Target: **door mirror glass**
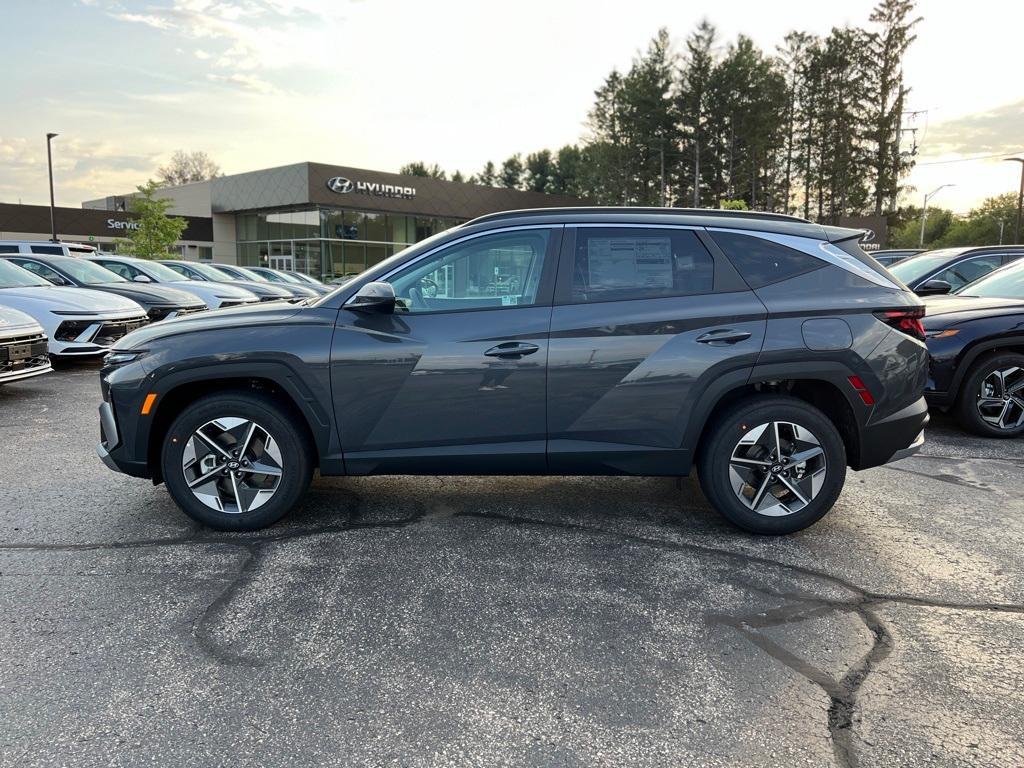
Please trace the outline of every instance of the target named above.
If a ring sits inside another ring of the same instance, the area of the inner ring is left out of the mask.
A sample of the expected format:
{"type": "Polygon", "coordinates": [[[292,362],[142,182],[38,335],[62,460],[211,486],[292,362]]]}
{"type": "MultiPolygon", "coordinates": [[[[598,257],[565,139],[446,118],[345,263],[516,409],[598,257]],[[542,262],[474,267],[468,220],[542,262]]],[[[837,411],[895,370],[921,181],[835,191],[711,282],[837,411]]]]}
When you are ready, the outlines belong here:
{"type": "Polygon", "coordinates": [[[133,279],[134,282],[144,283],[148,283],[152,282],[151,278],[143,274],[138,274],[133,279]]]}
{"type": "Polygon", "coordinates": [[[933,279],[927,281],[917,289],[916,293],[920,295],[942,295],[950,293],[952,289],[951,284],[946,281],[937,279],[933,279]]]}
{"type": "Polygon", "coordinates": [[[390,283],[384,282],[369,282],[362,286],[358,291],[348,302],[351,309],[359,311],[372,311],[386,313],[391,313],[395,310],[396,298],[394,289],[390,283]]]}

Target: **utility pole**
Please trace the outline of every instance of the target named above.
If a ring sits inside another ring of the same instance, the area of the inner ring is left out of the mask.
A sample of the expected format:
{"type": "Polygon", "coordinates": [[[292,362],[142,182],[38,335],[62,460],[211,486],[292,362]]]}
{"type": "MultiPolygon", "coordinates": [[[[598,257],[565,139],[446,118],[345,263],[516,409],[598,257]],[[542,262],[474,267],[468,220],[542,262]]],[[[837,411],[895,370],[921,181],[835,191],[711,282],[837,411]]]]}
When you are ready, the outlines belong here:
{"type": "Polygon", "coordinates": [[[57,238],[55,222],[55,203],[52,165],[51,140],[59,135],[56,133],[46,133],[47,145],[48,170],[49,178],[50,208],[51,238],[53,242],[57,242],[57,238]]]}
{"type": "Polygon", "coordinates": [[[660,146],[660,175],[661,207],[666,207],[666,195],[665,172],[665,156],[664,137],[661,137],[660,146]]]}
{"type": "Polygon", "coordinates": [[[1024,209],[1024,158],[1018,158],[1005,158],[1004,161],[1017,162],[1021,164],[1021,174],[1020,189],[1018,197],[1018,202],[1016,220],[1014,232],[1014,244],[1020,244],[1022,215],[1022,209],[1024,209]]]}
{"type": "Polygon", "coordinates": [[[924,240],[926,216],[928,201],[934,197],[938,192],[947,187],[956,186],[953,184],[944,184],[924,196],[923,206],[922,207],[919,246],[923,248],[924,244],[924,240]]]}

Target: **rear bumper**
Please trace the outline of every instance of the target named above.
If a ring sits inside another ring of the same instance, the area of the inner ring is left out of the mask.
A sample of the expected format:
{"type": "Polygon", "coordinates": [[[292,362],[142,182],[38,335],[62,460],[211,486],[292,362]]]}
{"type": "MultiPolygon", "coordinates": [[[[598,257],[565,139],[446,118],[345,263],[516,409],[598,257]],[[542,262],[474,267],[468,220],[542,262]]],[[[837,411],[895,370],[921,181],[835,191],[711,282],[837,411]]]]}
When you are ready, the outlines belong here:
{"type": "Polygon", "coordinates": [[[861,447],[860,461],[854,469],[861,470],[895,461],[916,453],[924,443],[924,430],[929,421],[928,404],[923,396],[908,406],[887,417],[862,428],[860,439],[861,447]]]}

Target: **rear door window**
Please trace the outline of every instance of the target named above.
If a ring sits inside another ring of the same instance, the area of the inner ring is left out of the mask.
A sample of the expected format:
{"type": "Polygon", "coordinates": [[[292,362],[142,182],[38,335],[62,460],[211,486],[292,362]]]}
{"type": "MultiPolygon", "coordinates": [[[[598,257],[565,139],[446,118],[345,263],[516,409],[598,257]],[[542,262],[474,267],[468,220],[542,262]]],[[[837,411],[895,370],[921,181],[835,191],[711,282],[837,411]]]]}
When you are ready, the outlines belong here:
{"type": "Polygon", "coordinates": [[[812,256],[756,236],[720,231],[710,231],[711,237],[726,255],[750,287],[756,289],[804,274],[826,266],[825,262],[812,256]]]}
{"type": "Polygon", "coordinates": [[[31,252],[36,254],[51,255],[66,255],[62,246],[36,245],[31,245],[31,252]]]}
{"type": "Polygon", "coordinates": [[[613,227],[581,227],[576,230],[569,303],[632,300],[713,293],[714,288],[714,260],[693,230],[668,228],[613,227]]]}
{"type": "Polygon", "coordinates": [[[18,259],[11,259],[17,265],[47,280],[56,284],[66,282],[59,273],[49,267],[34,261],[18,259]]]}

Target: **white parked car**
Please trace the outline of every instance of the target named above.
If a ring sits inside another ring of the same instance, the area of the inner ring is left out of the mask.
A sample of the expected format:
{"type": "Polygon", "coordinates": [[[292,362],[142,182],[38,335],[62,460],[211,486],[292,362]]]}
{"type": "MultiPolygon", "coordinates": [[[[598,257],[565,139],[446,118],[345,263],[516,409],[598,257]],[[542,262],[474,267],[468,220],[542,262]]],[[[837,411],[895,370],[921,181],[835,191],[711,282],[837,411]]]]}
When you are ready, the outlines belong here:
{"type": "Polygon", "coordinates": [[[0,306],[0,385],[29,378],[50,372],[51,368],[48,352],[48,341],[43,328],[30,316],[10,307],[0,306]]]}
{"type": "Polygon", "coordinates": [[[103,254],[99,254],[88,259],[129,280],[142,283],[167,284],[171,287],[186,291],[202,299],[209,309],[225,308],[235,306],[259,303],[259,298],[249,290],[223,283],[215,283],[192,280],[181,274],[158,262],[130,257],[103,254]]]}
{"type": "Polygon", "coordinates": [[[80,257],[84,256],[95,255],[97,249],[93,246],[67,242],[15,240],[0,240],[0,254],[42,255],[75,256],[80,257]]]}
{"type": "Polygon", "coordinates": [[[6,260],[0,260],[0,304],[16,309],[32,317],[43,329],[49,340],[49,353],[54,356],[75,357],[90,357],[105,354],[113,343],[129,332],[146,324],[148,320],[145,312],[139,304],[123,297],[80,288],[55,286],[44,279],[6,260]]]}

